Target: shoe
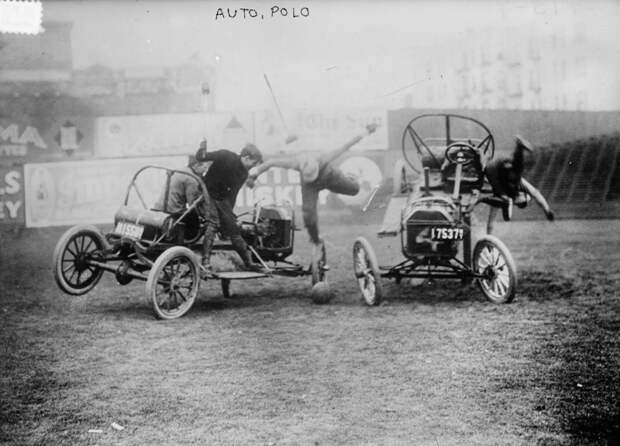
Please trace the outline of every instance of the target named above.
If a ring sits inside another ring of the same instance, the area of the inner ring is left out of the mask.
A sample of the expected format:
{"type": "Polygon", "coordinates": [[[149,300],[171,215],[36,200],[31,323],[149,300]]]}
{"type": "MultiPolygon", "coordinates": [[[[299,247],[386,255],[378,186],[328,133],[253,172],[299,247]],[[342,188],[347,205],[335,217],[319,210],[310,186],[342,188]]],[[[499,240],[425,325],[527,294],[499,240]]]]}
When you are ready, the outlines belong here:
{"type": "Polygon", "coordinates": [[[208,264],[202,264],[200,267],[199,271],[201,279],[206,280],[214,277],[214,273],[212,265],[208,264]]]}

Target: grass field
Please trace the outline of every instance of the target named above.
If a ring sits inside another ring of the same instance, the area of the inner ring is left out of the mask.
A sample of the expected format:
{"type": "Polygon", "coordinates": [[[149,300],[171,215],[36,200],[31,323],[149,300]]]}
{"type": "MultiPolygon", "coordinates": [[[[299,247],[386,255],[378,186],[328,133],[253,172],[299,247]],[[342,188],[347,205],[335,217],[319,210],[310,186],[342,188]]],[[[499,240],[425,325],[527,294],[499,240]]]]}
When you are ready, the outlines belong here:
{"type": "MultiPolygon", "coordinates": [[[[455,280],[420,285],[385,283],[386,301],[374,309],[363,305],[352,272],[351,249],[355,236],[366,235],[374,246],[382,265],[400,259],[399,239],[375,239],[376,225],[328,225],[323,230],[328,242],[329,280],[336,297],[329,305],[311,304],[309,278],[233,282],[233,299],[222,298],[218,283],[204,284],[194,308],[180,320],[156,321],[144,296],[144,282],[133,282],[123,288],[108,274],[92,292],[82,297],[65,296],[53,282],[51,254],[61,230],[27,230],[15,239],[5,233],[0,250],[0,316],[0,443],[12,445],[183,445],[196,444],[307,445],[362,444],[445,445],[550,445],[617,444],[620,431],[620,254],[620,220],[535,222],[498,223],[496,234],[510,247],[520,272],[516,301],[505,306],[487,303],[475,286],[462,287],[455,280]]],[[[294,259],[309,259],[309,249],[304,232],[299,235],[294,259]]]]}

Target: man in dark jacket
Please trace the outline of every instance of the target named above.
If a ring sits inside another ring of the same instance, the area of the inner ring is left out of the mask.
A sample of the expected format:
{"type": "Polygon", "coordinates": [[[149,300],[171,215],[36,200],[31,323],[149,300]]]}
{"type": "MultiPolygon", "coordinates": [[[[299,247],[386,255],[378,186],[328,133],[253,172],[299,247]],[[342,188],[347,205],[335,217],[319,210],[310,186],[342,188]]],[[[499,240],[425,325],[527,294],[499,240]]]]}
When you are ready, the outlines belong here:
{"type": "MultiPolygon", "coordinates": [[[[494,159],[488,163],[484,169],[485,176],[492,188],[493,195],[501,201],[504,220],[509,221],[512,217],[512,209],[513,203],[521,208],[526,207],[532,197],[543,210],[548,220],[553,222],[554,214],[544,196],[522,176],[525,166],[525,151],[533,153],[533,146],[520,136],[515,136],[515,148],[511,157],[494,159]]],[[[491,234],[493,227],[493,221],[499,207],[491,207],[487,223],[487,233],[491,234]]]]}
{"type": "MultiPolygon", "coordinates": [[[[253,262],[247,244],[241,236],[240,230],[233,210],[239,191],[248,177],[248,170],[262,162],[262,154],[254,144],[247,144],[239,154],[226,150],[207,151],[207,143],[203,140],[196,154],[196,159],[201,162],[212,162],[203,178],[209,194],[217,210],[219,218],[219,230],[222,235],[229,238],[233,247],[243,261],[246,268],[253,271],[263,271],[262,267],[253,262]]],[[[208,235],[212,241],[214,237],[215,229],[213,234],[205,234],[205,239],[208,235]]]]}

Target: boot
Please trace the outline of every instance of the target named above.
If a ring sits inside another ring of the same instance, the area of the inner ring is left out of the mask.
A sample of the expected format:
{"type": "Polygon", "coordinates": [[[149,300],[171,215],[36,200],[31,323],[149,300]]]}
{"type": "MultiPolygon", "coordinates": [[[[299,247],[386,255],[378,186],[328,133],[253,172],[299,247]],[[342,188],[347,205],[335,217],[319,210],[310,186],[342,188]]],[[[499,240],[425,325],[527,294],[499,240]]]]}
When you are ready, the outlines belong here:
{"type": "Polygon", "coordinates": [[[231,242],[234,249],[238,254],[241,258],[244,264],[245,270],[264,273],[267,271],[261,265],[253,262],[251,256],[251,254],[246,243],[241,236],[237,235],[231,237],[231,242]]]}
{"type": "Polygon", "coordinates": [[[215,237],[217,232],[217,226],[211,223],[207,223],[205,227],[203,239],[203,249],[201,265],[201,269],[204,274],[207,275],[212,273],[212,267],[210,263],[210,259],[215,237]]]}

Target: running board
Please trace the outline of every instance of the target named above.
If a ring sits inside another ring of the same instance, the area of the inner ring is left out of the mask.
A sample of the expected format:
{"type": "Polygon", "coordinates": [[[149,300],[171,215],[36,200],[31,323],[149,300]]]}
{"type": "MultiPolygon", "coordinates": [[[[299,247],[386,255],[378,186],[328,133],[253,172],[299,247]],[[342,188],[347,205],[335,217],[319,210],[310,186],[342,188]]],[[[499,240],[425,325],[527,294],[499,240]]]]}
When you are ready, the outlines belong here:
{"type": "Polygon", "coordinates": [[[229,272],[223,272],[213,273],[213,277],[216,279],[239,280],[261,278],[268,277],[268,275],[263,273],[248,271],[231,271],[229,272]]]}

